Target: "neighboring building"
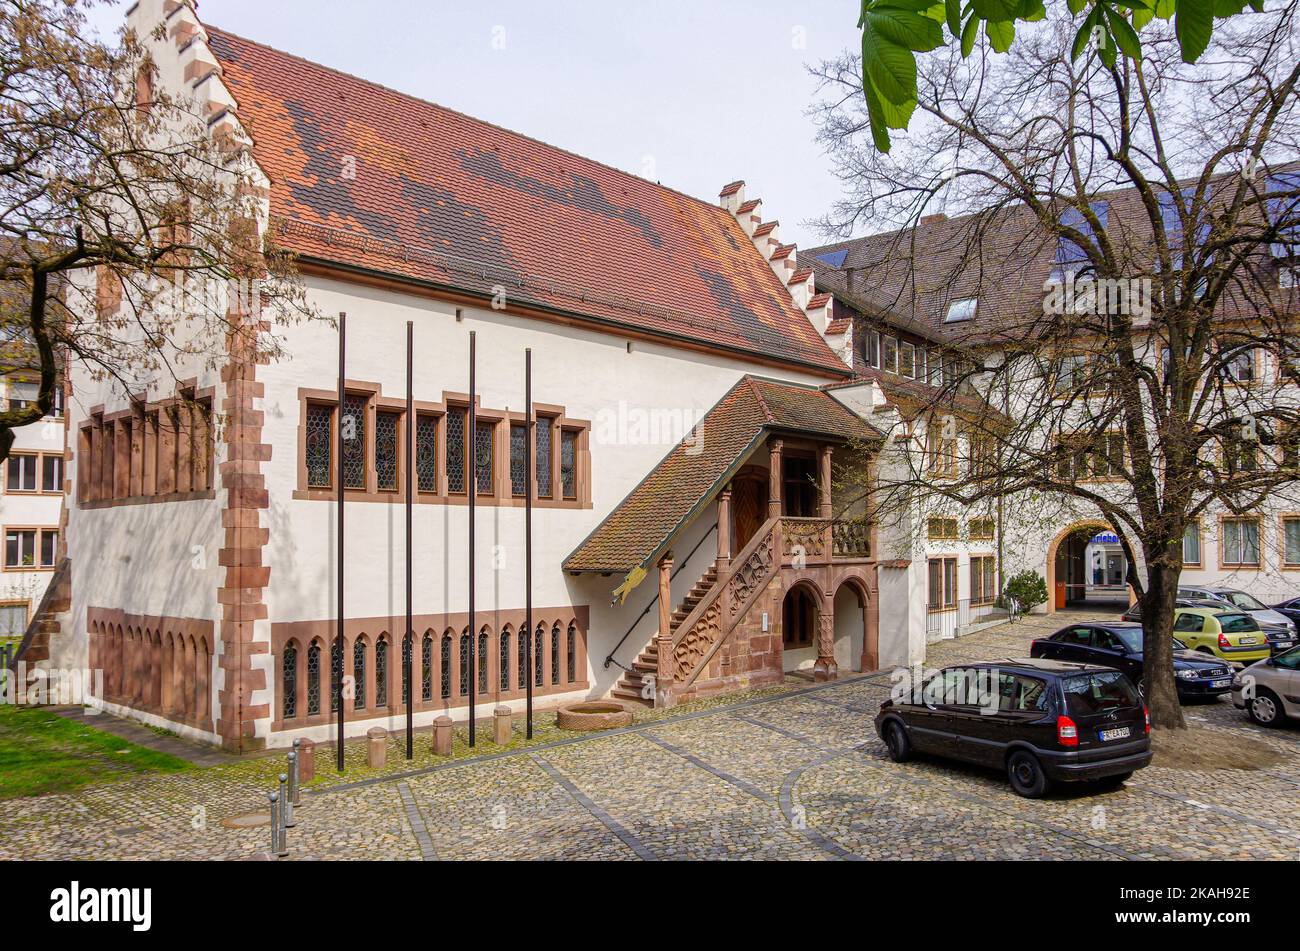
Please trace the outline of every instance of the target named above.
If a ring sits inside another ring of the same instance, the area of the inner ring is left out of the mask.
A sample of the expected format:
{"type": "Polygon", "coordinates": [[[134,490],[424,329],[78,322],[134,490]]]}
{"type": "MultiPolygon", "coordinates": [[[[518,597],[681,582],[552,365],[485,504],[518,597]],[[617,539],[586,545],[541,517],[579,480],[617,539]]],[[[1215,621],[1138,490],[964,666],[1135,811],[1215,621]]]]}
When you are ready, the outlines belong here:
{"type": "MultiPolygon", "coordinates": [[[[60,538],[64,496],[64,474],[65,424],[62,392],[60,388],[53,412],[41,421],[16,429],[14,442],[4,466],[3,480],[0,484],[0,525],[3,531],[4,549],[0,566],[0,638],[21,638],[42,598],[61,557],[60,538]]],[[[7,405],[18,409],[36,400],[39,384],[16,373],[3,381],[7,405]]]]}
{"type": "MultiPolygon", "coordinates": [[[[1043,314],[1049,281],[1061,282],[1085,264],[1071,243],[1045,237],[1030,214],[1013,210],[992,223],[982,215],[925,217],[912,229],[846,241],[804,252],[800,259],[811,267],[819,290],[833,294],[832,323],[852,339],[854,375],[875,385],[871,422],[891,439],[879,466],[898,464],[905,455],[933,481],[961,478],[958,459],[975,461],[979,455],[960,423],[963,415],[1000,412],[1014,417],[1019,406],[943,401],[938,389],[957,362],[974,354],[995,365],[1012,329],[1028,326],[1027,315],[1043,314]],[[951,434],[939,430],[937,409],[951,410],[959,423],[951,434]]],[[[1009,498],[984,511],[920,510],[896,512],[879,526],[882,597],[890,564],[904,565],[913,599],[925,605],[927,639],[950,637],[979,616],[979,604],[1001,589],[1001,578],[1032,568],[1048,581],[1048,613],[1060,608],[1121,609],[1132,601],[1124,575],[1127,563],[1114,531],[1082,500],[1057,496],[1043,499],[1009,498]],[[991,570],[998,579],[991,587],[985,581],[991,570]]],[[[1295,596],[1300,569],[1300,505],[1294,492],[1277,492],[1257,511],[1236,514],[1216,503],[1187,531],[1183,546],[1185,582],[1241,587],[1269,604],[1295,596]]],[[[1278,367],[1278,355],[1259,348],[1233,363],[1233,383],[1249,390],[1262,406],[1274,399],[1293,406],[1298,395],[1278,367]]],[[[1276,246],[1256,265],[1274,288],[1281,313],[1292,313],[1297,305],[1293,265],[1276,246]]],[[[1119,191],[1098,199],[1093,208],[1138,241],[1145,216],[1133,191],[1119,191]]],[[[1281,441],[1259,447],[1250,465],[1294,466],[1281,441]]],[[[1159,370],[1163,343],[1153,334],[1140,345],[1139,360],[1159,370]]],[[[1104,495],[1112,472],[1091,469],[1078,479],[1104,495]]],[[[1245,321],[1251,311],[1229,295],[1223,307],[1245,321]]],[[[1042,433],[1041,439],[1062,441],[1061,433],[1042,433]]]]}

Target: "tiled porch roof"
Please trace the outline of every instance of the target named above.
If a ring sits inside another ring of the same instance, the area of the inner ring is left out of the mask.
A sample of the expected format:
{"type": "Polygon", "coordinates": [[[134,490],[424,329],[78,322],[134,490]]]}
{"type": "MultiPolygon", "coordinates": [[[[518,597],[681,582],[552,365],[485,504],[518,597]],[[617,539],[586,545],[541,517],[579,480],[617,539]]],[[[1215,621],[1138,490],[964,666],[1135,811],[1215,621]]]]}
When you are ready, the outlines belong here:
{"type": "Polygon", "coordinates": [[[881,439],[881,434],[826,392],[814,387],[745,376],[709,411],[693,431],[693,438],[680,442],[565,560],[563,569],[574,572],[623,573],[652,562],[666,548],[675,534],[718,492],[769,431],[836,441],[881,439]]]}

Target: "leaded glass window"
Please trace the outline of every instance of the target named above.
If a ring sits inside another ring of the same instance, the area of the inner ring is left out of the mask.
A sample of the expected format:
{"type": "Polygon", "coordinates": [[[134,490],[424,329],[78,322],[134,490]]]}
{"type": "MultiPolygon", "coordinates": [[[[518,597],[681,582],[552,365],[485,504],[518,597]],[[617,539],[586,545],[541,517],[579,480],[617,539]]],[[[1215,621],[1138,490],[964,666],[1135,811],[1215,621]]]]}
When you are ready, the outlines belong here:
{"type": "Polygon", "coordinates": [[[316,715],[320,713],[321,663],[321,652],[319,643],[314,642],[309,646],[307,658],[307,715],[316,715]]]}
{"type": "Polygon", "coordinates": [[[333,444],[332,429],[333,407],[317,404],[308,404],[305,428],[305,461],[309,487],[332,487],[332,456],[333,444]]]}
{"type": "Polygon", "coordinates": [[[339,700],[343,675],[342,645],[340,639],[335,639],[331,646],[331,685],[330,708],[332,713],[337,712],[339,708],[339,700]]]}
{"type": "Polygon", "coordinates": [[[525,689],[529,680],[527,631],[527,627],[521,627],[518,638],[517,653],[517,683],[520,690],[525,689]]]}
{"type": "Polygon", "coordinates": [[[552,419],[548,417],[538,417],[536,423],[536,431],[535,462],[539,498],[552,498],[553,492],[551,471],[552,449],[552,419]]]}
{"type": "Polygon", "coordinates": [[[421,653],[421,700],[426,701],[432,700],[432,686],[433,682],[432,673],[433,649],[433,640],[431,634],[426,634],[423,639],[421,653]]]}
{"type": "Polygon", "coordinates": [[[437,492],[437,434],[438,418],[431,416],[418,416],[416,440],[416,461],[418,490],[424,492],[437,492]]]}
{"type": "Polygon", "coordinates": [[[462,494],[466,491],[466,462],[465,453],[466,431],[466,410],[452,407],[446,414],[446,470],[449,493],[462,494]]]}
{"type": "Polygon", "coordinates": [[[349,395],[344,399],[344,411],[341,420],[343,444],[342,455],[343,484],[345,488],[366,489],[366,397],[349,395]]]}
{"type": "Polygon", "coordinates": [[[379,490],[397,491],[398,487],[399,456],[398,433],[399,413],[381,412],[376,416],[375,448],[375,463],[377,486],[379,490]]]}
{"type": "Polygon", "coordinates": [[[566,650],[567,682],[571,684],[576,682],[576,646],[577,632],[576,625],[571,622],[568,627],[567,632],[566,650]]]}
{"type": "Polygon", "coordinates": [[[544,650],[545,630],[543,625],[539,624],[535,633],[534,650],[535,685],[539,687],[544,686],[544,650]]]}
{"type": "Polygon", "coordinates": [[[282,659],[283,719],[288,720],[297,717],[297,699],[296,695],[297,681],[297,649],[295,643],[289,642],[284,649],[282,659]]]}
{"type": "Polygon", "coordinates": [[[479,422],[475,431],[476,453],[476,483],[478,495],[491,495],[493,491],[493,479],[495,431],[495,425],[479,422]]]}
{"type": "Polygon", "coordinates": [[[459,674],[459,696],[464,697],[469,695],[469,669],[471,645],[469,634],[466,632],[461,635],[460,641],[459,674]]]}
{"type": "Polygon", "coordinates": [[[512,424],[510,428],[510,473],[512,492],[514,496],[523,497],[527,492],[527,430],[523,424],[512,424]]]}
{"type": "Polygon", "coordinates": [[[354,710],[360,710],[365,708],[366,680],[366,654],[364,641],[359,639],[354,642],[353,655],[353,674],[354,710]]]}
{"type": "Polygon", "coordinates": [[[499,645],[499,683],[501,692],[508,692],[510,688],[510,670],[511,656],[510,649],[511,631],[507,628],[501,633],[499,645]]]}
{"type": "Polygon", "coordinates": [[[440,650],[441,667],[440,686],[440,695],[442,699],[449,699],[451,695],[451,656],[452,638],[450,633],[443,634],[440,650]]]}
{"type": "Polygon", "coordinates": [[[386,638],[381,638],[376,645],[375,655],[376,703],[377,707],[386,706],[388,701],[388,642],[386,638]]]}
{"type": "Polygon", "coordinates": [[[477,657],[477,671],[478,691],[480,695],[487,694],[489,687],[489,667],[487,658],[489,646],[489,635],[486,627],[478,634],[477,657]]]}
{"type": "Polygon", "coordinates": [[[401,702],[403,706],[410,704],[410,677],[412,661],[412,638],[408,636],[403,639],[401,679],[402,684],[401,695],[401,702]]]}
{"type": "Polygon", "coordinates": [[[560,476],[563,499],[576,499],[576,449],[577,433],[572,430],[563,430],[561,434],[560,457],[560,476]]]}
{"type": "Polygon", "coordinates": [[[551,632],[551,684],[562,684],[560,673],[560,626],[557,621],[551,632]]]}

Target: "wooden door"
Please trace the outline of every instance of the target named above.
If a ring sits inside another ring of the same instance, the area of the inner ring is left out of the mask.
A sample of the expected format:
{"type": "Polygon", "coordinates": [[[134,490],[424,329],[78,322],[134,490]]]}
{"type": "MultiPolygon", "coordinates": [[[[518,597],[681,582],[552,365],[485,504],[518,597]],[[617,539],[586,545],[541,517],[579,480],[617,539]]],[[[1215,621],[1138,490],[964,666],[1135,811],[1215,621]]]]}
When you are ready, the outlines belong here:
{"type": "Polygon", "coordinates": [[[766,496],[767,483],[754,479],[744,479],[734,483],[732,503],[734,525],[732,535],[732,555],[738,554],[752,538],[764,521],[767,501],[766,496]]]}

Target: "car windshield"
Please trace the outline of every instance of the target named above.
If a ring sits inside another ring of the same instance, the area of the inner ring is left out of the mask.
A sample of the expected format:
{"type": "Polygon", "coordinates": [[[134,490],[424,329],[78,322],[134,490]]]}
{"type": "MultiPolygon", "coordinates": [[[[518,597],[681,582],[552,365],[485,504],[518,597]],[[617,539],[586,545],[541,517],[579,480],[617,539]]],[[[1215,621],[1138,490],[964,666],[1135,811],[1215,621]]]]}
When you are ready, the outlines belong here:
{"type": "Polygon", "coordinates": [[[1241,591],[1229,591],[1224,593],[1224,597],[1237,607],[1248,611],[1267,610],[1266,606],[1250,595],[1241,591]]]}
{"type": "Polygon", "coordinates": [[[1259,625],[1251,616],[1244,614],[1222,614],[1218,619],[1224,633],[1232,633],[1255,632],[1259,631],[1259,625]]]}
{"type": "Polygon", "coordinates": [[[1068,710],[1073,716],[1088,716],[1098,714],[1119,707],[1138,706],[1139,699],[1136,689],[1126,675],[1118,671],[1108,671],[1077,675],[1065,678],[1062,683],[1068,710]]]}

